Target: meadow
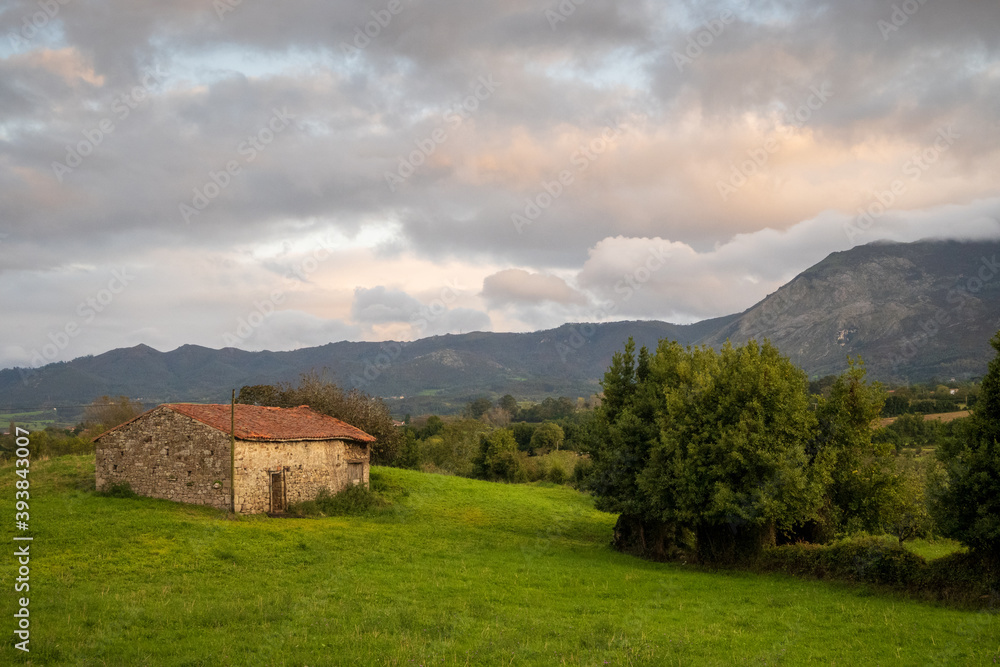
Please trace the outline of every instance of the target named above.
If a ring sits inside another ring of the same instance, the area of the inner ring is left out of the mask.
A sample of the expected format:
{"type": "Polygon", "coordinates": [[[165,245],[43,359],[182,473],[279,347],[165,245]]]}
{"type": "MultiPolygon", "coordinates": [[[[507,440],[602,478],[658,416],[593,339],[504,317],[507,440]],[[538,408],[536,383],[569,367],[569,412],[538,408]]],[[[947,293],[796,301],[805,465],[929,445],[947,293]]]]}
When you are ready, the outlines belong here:
{"type": "MultiPolygon", "coordinates": [[[[595,510],[590,498],[567,487],[548,484],[511,485],[387,468],[373,468],[379,484],[396,501],[390,507],[366,516],[293,519],[259,516],[230,518],[223,512],[160,500],[100,497],[93,490],[93,455],[34,461],[31,470],[31,653],[23,654],[8,640],[0,651],[3,664],[68,665],[607,665],[991,664],[1000,659],[1000,618],[991,611],[969,612],[917,601],[863,586],[647,562],[612,551],[609,545],[615,517],[595,510]]],[[[3,615],[12,631],[16,597],[10,584],[16,565],[10,548],[0,562],[4,575],[3,615]]],[[[0,507],[13,520],[14,468],[0,466],[0,507]]]]}
{"type": "Polygon", "coordinates": [[[30,431],[40,431],[49,426],[54,426],[56,422],[56,416],[54,410],[39,410],[28,412],[16,412],[0,413],[0,430],[7,430],[8,426],[11,422],[15,422],[22,427],[30,431]]]}

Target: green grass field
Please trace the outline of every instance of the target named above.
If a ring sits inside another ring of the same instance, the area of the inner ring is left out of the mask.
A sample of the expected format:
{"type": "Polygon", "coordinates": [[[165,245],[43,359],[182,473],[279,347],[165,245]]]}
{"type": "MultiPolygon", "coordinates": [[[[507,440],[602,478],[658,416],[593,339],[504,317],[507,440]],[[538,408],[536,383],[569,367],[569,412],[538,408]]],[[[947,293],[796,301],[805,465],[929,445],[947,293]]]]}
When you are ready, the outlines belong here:
{"type": "MultiPolygon", "coordinates": [[[[840,584],[729,572],[715,573],[633,559],[608,548],[614,517],[594,510],[590,499],[566,487],[497,484],[393,469],[377,469],[383,480],[406,490],[393,507],[374,516],[313,519],[226,518],[225,513],[157,500],[104,498],[92,493],[93,456],[77,456],[37,462],[32,466],[31,654],[15,651],[9,638],[0,652],[0,663],[44,665],[703,665],[920,665],[991,664],[1000,657],[1000,620],[995,613],[959,611],[840,584]]],[[[9,547],[0,561],[4,574],[3,617],[12,631],[15,597],[10,584],[17,565],[9,547]]],[[[0,467],[0,504],[13,528],[13,466],[0,467]]]]}
{"type": "Polygon", "coordinates": [[[55,412],[51,410],[40,410],[42,411],[11,413],[4,413],[0,414],[0,428],[6,429],[12,421],[17,425],[30,431],[43,430],[48,426],[52,426],[56,424],[56,419],[55,412]]]}

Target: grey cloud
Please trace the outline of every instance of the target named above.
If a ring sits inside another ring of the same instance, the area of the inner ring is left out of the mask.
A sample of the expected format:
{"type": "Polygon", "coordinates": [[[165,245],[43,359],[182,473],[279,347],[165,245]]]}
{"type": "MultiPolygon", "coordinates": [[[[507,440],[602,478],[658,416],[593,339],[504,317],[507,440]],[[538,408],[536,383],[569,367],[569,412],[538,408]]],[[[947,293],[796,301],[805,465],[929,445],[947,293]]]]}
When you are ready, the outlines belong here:
{"type": "MultiPolygon", "coordinates": [[[[994,175],[1000,163],[1000,82],[997,78],[999,4],[972,0],[925,4],[884,39],[877,21],[890,18],[895,2],[660,2],[587,0],[553,27],[544,13],[560,4],[551,0],[472,3],[455,0],[403,0],[403,9],[363,49],[345,57],[340,47],[386,3],[298,1],[277,5],[243,2],[219,19],[210,2],[161,3],[150,0],[73,0],[17,52],[0,59],[0,234],[0,280],[5,291],[45,273],[51,291],[72,293],[72,265],[148,264],[156,247],[229,258],[235,265],[218,267],[236,284],[244,275],[235,257],[251,248],[328,232],[350,239],[372,225],[399,224],[397,237],[382,242],[380,258],[526,268],[527,277],[502,271],[484,284],[483,298],[505,316],[533,325],[578,316],[582,298],[537,276],[575,269],[587,297],[622,298],[613,288],[633,267],[631,239],[669,239],[695,252],[690,276],[662,272],[683,290],[652,282],[622,306],[629,313],[696,317],[739,306],[792,269],[776,246],[817,258],[843,244],[839,222],[812,227],[816,240],[769,246],[775,234],[796,237],[799,222],[847,215],[881,184],[850,178],[858,170],[891,170],[910,145],[917,151],[950,123],[964,136],[877,229],[945,203],[961,205],[998,196],[994,175]],[[833,93],[748,189],[729,202],[721,201],[713,184],[780,125],[817,87],[828,82],[833,93]],[[623,117],[630,129],[615,148],[583,169],[570,162],[576,148],[623,117]],[[383,176],[439,128],[449,135],[394,193],[383,176]],[[510,220],[566,168],[576,179],[520,233],[510,220]],[[672,56],[726,8],[736,17],[680,72],[672,56]],[[472,90],[481,75],[503,82],[458,128],[443,115],[472,90]],[[60,182],[52,167],[107,119],[115,128],[60,182]],[[262,150],[241,151],[242,143],[265,128],[275,109],[286,109],[295,120],[262,150]],[[115,104],[157,66],[168,74],[125,118],[115,104]],[[219,192],[185,223],[179,208],[214,187],[219,192]],[[728,294],[717,294],[720,275],[744,281],[728,294]]],[[[367,334],[371,325],[407,322],[421,303],[407,294],[365,283],[353,305],[355,323],[275,319],[269,345],[300,328],[307,339],[367,334]]],[[[452,309],[435,324],[441,331],[492,326],[489,316],[474,309],[452,309]]],[[[0,15],[0,35],[6,36],[39,8],[33,0],[11,0],[0,15]]],[[[185,333],[122,317],[122,330],[175,340],[185,333]]],[[[283,280],[288,262],[246,259],[283,280]]],[[[62,313],[52,305],[36,315],[58,323],[62,313]]],[[[196,336],[213,341],[220,326],[208,326],[196,336]]],[[[178,298],[198,299],[197,285],[178,298]]]]}
{"type": "MultiPolygon", "coordinates": [[[[357,325],[336,320],[330,320],[317,317],[311,314],[292,310],[278,310],[266,318],[263,322],[241,346],[247,349],[262,350],[289,350],[324,345],[332,341],[349,340],[358,340],[363,330],[357,325]]],[[[217,342],[212,347],[221,347],[221,342],[217,342]]]]}
{"type": "MultiPolygon", "coordinates": [[[[352,321],[364,326],[394,323],[410,324],[414,334],[420,337],[434,335],[482,330],[490,330],[491,320],[486,313],[467,307],[448,307],[444,299],[435,297],[425,304],[403,291],[379,286],[372,288],[357,288],[352,306],[352,321]]],[[[451,302],[454,292],[450,289],[443,292],[451,302]]]]}
{"type": "Polygon", "coordinates": [[[533,273],[519,269],[508,269],[486,277],[483,284],[482,295],[491,309],[518,304],[535,304],[549,302],[566,305],[574,304],[579,305],[587,303],[586,297],[571,287],[562,279],[556,276],[533,273]]]}
{"type": "Polygon", "coordinates": [[[352,306],[352,319],[357,322],[365,324],[380,324],[392,322],[408,322],[420,311],[421,303],[410,295],[400,290],[390,290],[381,285],[373,288],[357,288],[352,306]]]}
{"type": "Polygon", "coordinates": [[[595,247],[577,278],[581,287],[603,304],[613,303],[616,317],[652,318],[678,322],[690,322],[740,312],[833,252],[848,249],[854,245],[882,240],[909,242],[931,238],[974,239],[1000,239],[1000,198],[960,206],[946,206],[923,212],[882,217],[856,235],[848,231],[857,221],[840,213],[828,212],[784,230],[767,229],[737,236],[709,250],[698,251],[686,244],[659,238],[608,237],[595,247]]]}
{"type": "Polygon", "coordinates": [[[453,333],[468,333],[474,331],[492,331],[492,325],[491,318],[485,313],[474,309],[459,307],[450,309],[437,317],[432,314],[424,319],[417,319],[417,332],[420,337],[453,333]]]}

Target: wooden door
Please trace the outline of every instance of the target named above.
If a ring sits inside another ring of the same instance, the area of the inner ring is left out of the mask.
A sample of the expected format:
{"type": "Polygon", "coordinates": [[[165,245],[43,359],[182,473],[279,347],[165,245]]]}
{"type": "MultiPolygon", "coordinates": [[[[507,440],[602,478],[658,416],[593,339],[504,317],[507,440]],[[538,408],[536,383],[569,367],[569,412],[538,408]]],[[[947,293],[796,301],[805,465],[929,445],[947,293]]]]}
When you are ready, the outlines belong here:
{"type": "Polygon", "coordinates": [[[361,462],[348,462],[347,467],[349,484],[356,486],[363,484],[363,468],[364,464],[361,462]]]}
{"type": "Polygon", "coordinates": [[[276,513],[284,512],[285,506],[283,476],[282,472],[272,472],[270,475],[271,512],[276,513]]]}

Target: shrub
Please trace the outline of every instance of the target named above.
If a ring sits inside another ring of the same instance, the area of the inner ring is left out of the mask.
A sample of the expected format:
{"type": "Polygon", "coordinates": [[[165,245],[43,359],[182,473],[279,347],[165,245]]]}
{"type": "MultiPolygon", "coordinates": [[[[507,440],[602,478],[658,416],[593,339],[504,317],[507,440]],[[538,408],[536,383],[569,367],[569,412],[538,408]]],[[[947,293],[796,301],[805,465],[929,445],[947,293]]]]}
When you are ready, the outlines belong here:
{"type": "Polygon", "coordinates": [[[336,494],[332,493],[326,488],[321,488],[315,500],[300,503],[292,505],[288,508],[288,513],[297,516],[329,516],[362,515],[389,505],[388,501],[380,494],[366,487],[360,485],[350,487],[336,494]]]}
{"type": "Polygon", "coordinates": [[[557,461],[553,461],[548,473],[548,478],[552,483],[559,484],[564,484],[568,477],[564,469],[557,461]]]}
{"type": "Polygon", "coordinates": [[[764,551],[757,563],[757,569],[794,575],[885,585],[915,593],[922,597],[959,603],[964,606],[995,608],[1000,599],[1000,567],[971,553],[957,553],[929,561],[901,548],[888,537],[880,538],[865,536],[851,538],[829,545],[818,545],[802,543],[770,548],[764,551]]]}
{"type": "Polygon", "coordinates": [[[930,561],[925,571],[921,573],[919,584],[921,589],[936,592],[940,599],[951,600],[972,600],[981,605],[987,605],[995,609],[1000,601],[1000,568],[996,564],[985,561],[973,553],[958,552],[930,561]]]}
{"type": "Polygon", "coordinates": [[[757,566],[763,570],[877,584],[909,585],[918,582],[926,569],[926,562],[919,556],[884,538],[865,536],[846,539],[827,545],[797,544],[768,548],[762,554],[757,566]]]}
{"type": "Polygon", "coordinates": [[[423,471],[442,472],[464,476],[472,476],[474,472],[474,461],[479,449],[479,436],[488,429],[482,422],[464,419],[446,422],[437,434],[417,443],[417,467],[423,471]]]}
{"type": "Polygon", "coordinates": [[[573,486],[581,491],[589,488],[589,477],[593,468],[592,460],[588,457],[586,458],[581,458],[574,467],[571,477],[573,486]]]}
{"type": "Polygon", "coordinates": [[[890,492],[885,499],[883,510],[883,529],[896,537],[901,545],[905,540],[917,537],[925,537],[932,533],[934,527],[927,505],[925,492],[929,475],[928,468],[932,468],[936,462],[932,460],[923,462],[912,456],[900,455],[895,460],[896,482],[890,488],[890,492]]]}
{"type": "Polygon", "coordinates": [[[362,485],[350,487],[334,495],[325,489],[321,490],[316,499],[317,506],[327,516],[363,514],[373,509],[386,506],[385,501],[378,494],[362,485]]]}
{"type": "Polygon", "coordinates": [[[532,482],[536,482],[547,478],[549,470],[547,458],[536,456],[529,456],[526,452],[521,452],[520,456],[525,473],[527,481],[532,482]]]}
{"type": "Polygon", "coordinates": [[[522,482],[527,480],[527,474],[512,433],[509,429],[501,429],[480,436],[480,451],[474,461],[474,473],[477,478],[493,481],[522,482]]]}

